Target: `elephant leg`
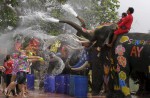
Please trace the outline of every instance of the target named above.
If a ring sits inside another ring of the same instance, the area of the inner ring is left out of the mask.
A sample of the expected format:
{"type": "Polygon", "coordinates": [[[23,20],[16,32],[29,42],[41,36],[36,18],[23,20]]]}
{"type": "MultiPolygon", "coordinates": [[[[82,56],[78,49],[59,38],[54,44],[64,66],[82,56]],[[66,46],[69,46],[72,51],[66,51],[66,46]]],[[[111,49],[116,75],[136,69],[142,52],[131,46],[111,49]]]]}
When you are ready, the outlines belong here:
{"type": "Polygon", "coordinates": [[[93,51],[91,53],[92,59],[91,57],[90,63],[92,66],[92,95],[98,95],[99,94],[101,89],[102,89],[103,81],[103,74],[104,74],[103,70],[103,66],[98,64],[100,64],[100,61],[98,56],[97,58],[98,50],[97,52],[94,48],[93,51]]]}

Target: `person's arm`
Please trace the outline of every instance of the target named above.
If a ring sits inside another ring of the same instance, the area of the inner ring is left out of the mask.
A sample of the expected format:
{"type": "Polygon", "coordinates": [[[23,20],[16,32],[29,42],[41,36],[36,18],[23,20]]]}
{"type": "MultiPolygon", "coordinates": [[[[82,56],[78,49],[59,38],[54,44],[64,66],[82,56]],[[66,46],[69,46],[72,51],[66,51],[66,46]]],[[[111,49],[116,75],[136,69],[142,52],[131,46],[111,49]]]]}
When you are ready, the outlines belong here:
{"type": "Polygon", "coordinates": [[[33,56],[29,58],[28,59],[29,62],[34,62],[39,61],[43,62],[45,60],[41,57],[37,56],[33,56]]]}
{"type": "Polygon", "coordinates": [[[40,59],[42,57],[38,56],[29,56],[26,58],[31,59],[40,59]]]}
{"type": "Polygon", "coordinates": [[[8,69],[10,68],[7,66],[7,62],[5,62],[4,65],[5,68],[8,69]]]}
{"type": "Polygon", "coordinates": [[[4,69],[4,67],[2,66],[0,66],[0,70],[4,69]]]}
{"type": "Polygon", "coordinates": [[[128,16],[126,17],[125,17],[123,21],[117,26],[121,27],[123,26],[129,21],[130,17],[128,16]]]}

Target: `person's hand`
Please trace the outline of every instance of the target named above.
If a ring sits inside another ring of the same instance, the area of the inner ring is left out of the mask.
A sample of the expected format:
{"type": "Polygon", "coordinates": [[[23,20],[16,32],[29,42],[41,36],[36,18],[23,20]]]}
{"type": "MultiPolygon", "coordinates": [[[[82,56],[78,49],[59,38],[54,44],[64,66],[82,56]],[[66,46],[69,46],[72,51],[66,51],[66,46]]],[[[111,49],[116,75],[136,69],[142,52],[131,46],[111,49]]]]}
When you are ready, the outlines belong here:
{"type": "Polygon", "coordinates": [[[40,62],[44,62],[44,60],[41,56],[39,59],[40,62]]]}

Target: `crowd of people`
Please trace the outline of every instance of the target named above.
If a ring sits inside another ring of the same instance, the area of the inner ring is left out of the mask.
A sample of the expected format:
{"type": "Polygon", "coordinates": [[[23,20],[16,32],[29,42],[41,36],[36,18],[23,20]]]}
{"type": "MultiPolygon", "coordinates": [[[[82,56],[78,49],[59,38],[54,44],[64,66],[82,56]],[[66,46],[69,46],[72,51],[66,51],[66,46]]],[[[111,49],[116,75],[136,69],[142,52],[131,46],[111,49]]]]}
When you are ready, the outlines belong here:
{"type": "Polygon", "coordinates": [[[7,55],[4,60],[4,62],[2,66],[0,66],[0,68],[1,76],[3,81],[1,88],[2,86],[2,93],[4,93],[6,97],[7,96],[17,96],[19,95],[23,97],[26,97],[28,92],[27,90],[26,81],[26,75],[30,73],[30,67],[32,64],[32,62],[36,61],[40,61],[42,60],[41,57],[37,56],[28,56],[25,50],[21,50],[20,52],[14,53],[11,55],[7,55]]]}

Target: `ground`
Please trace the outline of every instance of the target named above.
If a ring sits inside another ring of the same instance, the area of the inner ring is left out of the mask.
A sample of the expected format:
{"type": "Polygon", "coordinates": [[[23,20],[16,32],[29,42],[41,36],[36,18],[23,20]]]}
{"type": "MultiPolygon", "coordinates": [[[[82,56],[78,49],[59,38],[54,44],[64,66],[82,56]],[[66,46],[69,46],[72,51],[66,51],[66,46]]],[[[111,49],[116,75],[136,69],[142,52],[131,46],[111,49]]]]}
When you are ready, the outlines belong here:
{"type": "MultiPolygon", "coordinates": [[[[62,94],[50,93],[39,93],[39,91],[30,91],[28,97],[26,98],[75,98],[67,95],[62,94]]],[[[90,95],[89,93],[88,98],[107,98],[104,96],[91,96],[91,93],[90,95]]],[[[0,98],[6,98],[1,92],[0,93],[0,98]]],[[[134,96],[131,98],[150,98],[148,97],[138,97],[134,96]]],[[[9,97],[12,98],[22,98],[19,96],[17,97],[9,97]]]]}

